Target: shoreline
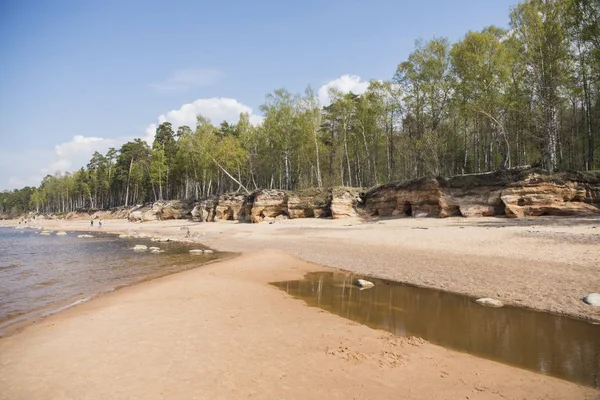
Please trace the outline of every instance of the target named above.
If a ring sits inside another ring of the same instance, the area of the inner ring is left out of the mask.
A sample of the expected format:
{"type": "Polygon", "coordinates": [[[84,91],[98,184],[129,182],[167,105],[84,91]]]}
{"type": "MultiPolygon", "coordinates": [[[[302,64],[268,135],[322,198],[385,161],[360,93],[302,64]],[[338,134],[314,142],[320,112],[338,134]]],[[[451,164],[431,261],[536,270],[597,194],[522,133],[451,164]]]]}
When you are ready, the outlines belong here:
{"type": "MultiPolygon", "coordinates": [[[[128,287],[136,285],[188,270],[231,259],[241,255],[237,253],[219,252],[219,258],[206,260],[199,264],[193,267],[174,272],[155,272],[151,274],[138,276],[135,280],[127,283],[123,283],[113,286],[108,286],[95,290],[90,290],[71,297],[60,300],[44,306],[28,310],[19,314],[9,315],[0,320],[0,339],[15,335],[26,329],[31,325],[41,322],[46,318],[69,309],[76,306],[118,291],[128,287]]],[[[74,229],[69,229],[68,232],[75,233],[85,232],[106,235],[119,235],[124,232],[118,231],[90,230],[74,229]]],[[[0,228],[11,228],[15,226],[19,226],[17,220],[0,220],[0,228]],[[9,224],[3,223],[8,221],[9,224]]],[[[39,226],[33,226],[30,224],[18,229],[26,229],[26,228],[39,230],[46,229],[57,231],[51,227],[43,228],[39,226]]],[[[178,241],[184,243],[184,241],[178,241]]]]}
{"type": "MultiPolygon", "coordinates": [[[[33,309],[17,315],[7,317],[6,319],[0,321],[0,339],[9,337],[18,334],[30,326],[40,322],[49,317],[77,306],[102,297],[126,288],[171,275],[212,264],[232,259],[241,255],[237,253],[220,252],[220,257],[205,261],[192,268],[185,269],[176,272],[156,273],[150,275],[140,276],[139,279],[131,282],[117,285],[113,287],[103,289],[99,291],[89,291],[70,298],[55,302],[42,307],[33,309]]],[[[120,232],[102,232],[103,234],[118,235],[120,232]]],[[[85,232],[79,230],[69,231],[72,232],[85,232]]],[[[5,226],[0,223],[0,228],[5,226]]]]}
{"type": "Polygon", "coordinates": [[[407,399],[436,398],[464,398],[489,399],[508,398],[553,399],[571,398],[594,399],[600,392],[596,389],[443,348],[415,337],[397,337],[307,305],[267,282],[301,279],[307,272],[331,269],[303,261],[276,250],[258,250],[230,259],[129,286],[50,316],[15,335],[0,339],[0,399],[77,398],[151,399],[172,398],[296,398],[300,399],[339,398],[396,398],[400,392],[407,399]]]}
{"type": "MultiPolygon", "coordinates": [[[[498,298],[507,305],[569,317],[600,324],[600,308],[585,305],[580,299],[588,293],[600,291],[600,217],[540,217],[519,220],[498,218],[396,219],[376,219],[365,222],[357,218],[285,220],[272,224],[251,224],[235,222],[204,223],[180,220],[134,223],[123,220],[105,220],[102,233],[138,235],[142,238],[161,237],[176,241],[201,244],[223,252],[243,253],[256,250],[274,249],[283,251],[305,261],[374,278],[385,279],[417,287],[439,290],[475,298],[486,297],[498,298]]],[[[100,231],[97,227],[91,229],[85,220],[41,220],[29,225],[38,228],[92,233],[100,231]]],[[[16,221],[0,221],[0,226],[15,226],[16,221]]]]}

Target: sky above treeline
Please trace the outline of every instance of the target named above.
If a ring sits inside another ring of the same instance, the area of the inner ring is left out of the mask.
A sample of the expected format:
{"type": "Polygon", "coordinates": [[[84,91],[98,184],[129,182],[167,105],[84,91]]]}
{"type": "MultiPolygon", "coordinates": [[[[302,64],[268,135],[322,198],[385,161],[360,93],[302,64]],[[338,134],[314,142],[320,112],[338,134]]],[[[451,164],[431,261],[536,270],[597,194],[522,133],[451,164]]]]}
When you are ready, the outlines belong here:
{"type": "Polygon", "coordinates": [[[157,1],[1,0],[0,8],[0,190],[39,185],[44,175],[76,170],[87,164],[94,151],[103,153],[137,137],[150,140],[157,125],[166,120],[174,124],[195,126],[195,114],[203,114],[217,126],[223,119],[235,124],[240,112],[249,112],[254,123],[261,121],[259,108],[268,92],[283,87],[294,93],[302,93],[308,84],[318,91],[322,102],[326,104],[328,87],[361,93],[372,79],[391,79],[399,62],[405,61],[419,38],[448,37],[453,43],[469,31],[492,25],[507,27],[509,10],[517,0],[472,0],[368,1],[306,0],[301,2],[271,1],[157,1]]]}

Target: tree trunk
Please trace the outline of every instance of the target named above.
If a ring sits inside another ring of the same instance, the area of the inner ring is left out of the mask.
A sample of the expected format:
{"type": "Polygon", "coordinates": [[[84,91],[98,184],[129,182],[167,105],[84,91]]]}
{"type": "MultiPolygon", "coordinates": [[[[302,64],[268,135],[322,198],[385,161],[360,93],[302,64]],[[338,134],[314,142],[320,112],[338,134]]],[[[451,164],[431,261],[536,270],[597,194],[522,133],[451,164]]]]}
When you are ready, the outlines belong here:
{"type": "Polygon", "coordinates": [[[128,175],[126,191],[125,202],[125,207],[129,206],[128,205],[129,195],[130,177],[131,172],[133,163],[133,158],[132,156],[130,163],[130,165],[128,175]]]}
{"type": "Polygon", "coordinates": [[[583,77],[584,81],[583,83],[585,102],[584,101],[585,107],[584,105],[586,120],[586,131],[587,135],[588,147],[586,169],[591,171],[594,167],[594,136],[593,131],[591,110],[592,106],[591,103],[591,99],[589,87],[589,84],[584,67],[583,77]]]}
{"type": "Polygon", "coordinates": [[[546,99],[544,106],[544,137],[545,141],[544,145],[545,166],[549,173],[553,173],[556,169],[557,165],[556,153],[557,145],[556,118],[556,110],[554,105],[550,99],[546,99]]]}
{"type": "Polygon", "coordinates": [[[320,189],[323,186],[322,181],[321,173],[320,164],[319,150],[317,133],[318,133],[316,126],[313,130],[313,134],[315,146],[316,156],[316,171],[317,185],[320,189]]]}
{"type": "Polygon", "coordinates": [[[284,181],[284,186],[286,190],[290,190],[291,179],[290,178],[289,151],[287,148],[284,153],[285,172],[284,181]]]}
{"type": "Polygon", "coordinates": [[[348,173],[349,185],[351,188],[352,184],[352,175],[350,162],[348,149],[347,130],[347,122],[345,121],[343,126],[344,132],[344,149],[347,162],[348,173]]]}

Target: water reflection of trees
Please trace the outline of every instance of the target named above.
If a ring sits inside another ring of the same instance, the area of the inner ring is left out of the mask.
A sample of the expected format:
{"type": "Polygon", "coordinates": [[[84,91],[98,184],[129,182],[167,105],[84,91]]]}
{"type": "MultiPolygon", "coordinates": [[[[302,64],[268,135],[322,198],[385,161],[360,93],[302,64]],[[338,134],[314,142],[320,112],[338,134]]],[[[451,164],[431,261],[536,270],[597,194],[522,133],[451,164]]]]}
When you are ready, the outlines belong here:
{"type": "Polygon", "coordinates": [[[304,299],[310,306],[316,306],[374,328],[388,331],[400,336],[419,336],[433,343],[472,354],[579,382],[600,387],[600,326],[563,317],[511,307],[496,309],[479,306],[467,297],[434,290],[418,288],[371,279],[375,284],[374,288],[363,290],[352,284],[359,277],[341,273],[311,273],[302,281],[293,281],[277,285],[292,295],[304,299]]]}

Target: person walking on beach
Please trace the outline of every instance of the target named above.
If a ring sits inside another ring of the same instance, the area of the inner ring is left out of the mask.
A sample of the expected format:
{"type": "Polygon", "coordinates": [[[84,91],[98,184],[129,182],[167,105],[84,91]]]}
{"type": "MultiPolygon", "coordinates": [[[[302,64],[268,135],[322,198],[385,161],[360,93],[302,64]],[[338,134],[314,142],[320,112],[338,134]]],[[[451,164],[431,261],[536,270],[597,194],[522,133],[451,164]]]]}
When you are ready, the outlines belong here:
{"type": "Polygon", "coordinates": [[[90,226],[93,227],[94,225],[93,218],[90,218],[90,226]]]}
{"type": "Polygon", "coordinates": [[[98,224],[100,229],[101,227],[102,229],[102,220],[100,220],[98,224]]]}

